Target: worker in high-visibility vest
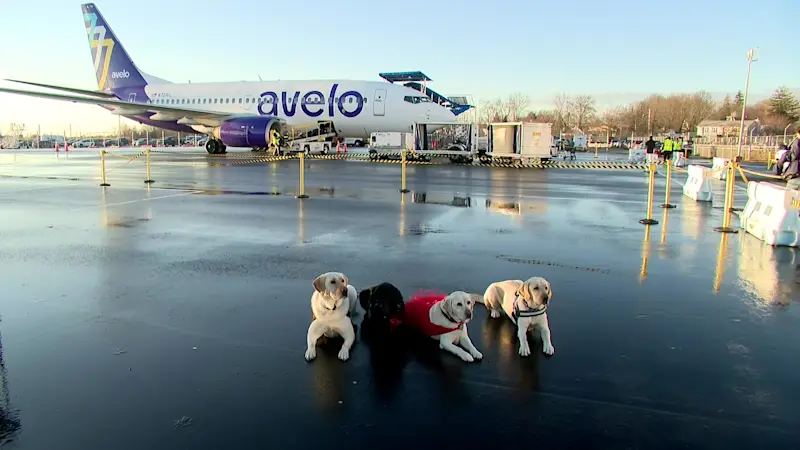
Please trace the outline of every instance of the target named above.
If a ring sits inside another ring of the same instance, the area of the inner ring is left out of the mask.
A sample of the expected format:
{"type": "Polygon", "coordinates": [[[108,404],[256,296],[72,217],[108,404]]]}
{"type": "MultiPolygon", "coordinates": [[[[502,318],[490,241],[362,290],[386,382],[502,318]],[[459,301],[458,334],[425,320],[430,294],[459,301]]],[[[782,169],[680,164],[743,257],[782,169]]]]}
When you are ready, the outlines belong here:
{"type": "Polygon", "coordinates": [[[664,145],[662,151],[662,157],[660,158],[662,161],[667,159],[667,157],[671,158],[671,156],[673,149],[673,143],[672,139],[668,136],[667,136],[664,141],[664,145]]]}
{"type": "Polygon", "coordinates": [[[271,132],[271,136],[273,151],[273,155],[278,155],[279,151],[280,143],[280,133],[276,130],[274,128],[271,132]]]}

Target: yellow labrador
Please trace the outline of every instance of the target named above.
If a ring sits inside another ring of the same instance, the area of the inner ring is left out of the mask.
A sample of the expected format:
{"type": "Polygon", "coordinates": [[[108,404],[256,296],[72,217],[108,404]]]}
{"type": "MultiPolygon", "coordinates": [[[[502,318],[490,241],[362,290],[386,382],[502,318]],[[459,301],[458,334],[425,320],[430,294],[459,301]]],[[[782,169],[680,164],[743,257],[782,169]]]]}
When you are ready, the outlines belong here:
{"type": "Polygon", "coordinates": [[[304,358],[309,361],[316,357],[316,344],[319,338],[324,335],[330,337],[340,336],[345,340],[337,357],[345,362],[349,357],[349,351],[355,340],[355,331],[350,317],[357,312],[357,291],[349,282],[348,277],[339,272],[330,272],[319,275],[313,282],[314,292],[311,299],[312,321],[308,329],[307,338],[307,349],[304,358]]]}
{"type": "Polygon", "coordinates": [[[531,352],[527,338],[527,333],[539,328],[543,344],[543,353],[547,355],[554,355],[554,348],[551,341],[551,334],[546,312],[548,303],[552,298],[552,290],[550,284],[546,279],[539,277],[532,277],[525,281],[519,280],[509,280],[491,283],[480,300],[476,295],[476,300],[484,304],[489,311],[492,318],[499,318],[502,310],[516,325],[519,342],[519,355],[524,356],[529,356],[531,352]]]}
{"type": "Polygon", "coordinates": [[[472,318],[474,301],[470,295],[461,291],[455,291],[446,296],[433,293],[421,293],[415,296],[405,305],[404,322],[411,327],[432,338],[439,341],[440,348],[450,352],[467,362],[471,362],[482,359],[483,355],[475,348],[468,335],[467,324],[472,318]],[[461,345],[463,349],[457,345],[461,345]]]}

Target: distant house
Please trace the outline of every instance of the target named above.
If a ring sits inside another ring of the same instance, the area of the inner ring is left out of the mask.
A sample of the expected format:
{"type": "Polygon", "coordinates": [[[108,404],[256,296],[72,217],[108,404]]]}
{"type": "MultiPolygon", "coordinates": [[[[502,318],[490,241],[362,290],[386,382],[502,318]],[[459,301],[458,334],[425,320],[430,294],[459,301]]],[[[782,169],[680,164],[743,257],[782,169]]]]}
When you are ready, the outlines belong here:
{"type": "MultiPolygon", "coordinates": [[[[699,123],[697,127],[697,136],[706,137],[739,137],[740,120],[733,116],[729,116],[724,120],[704,120],[699,123]]],[[[744,136],[760,136],[761,124],[758,118],[754,120],[744,120],[744,136]]]]}

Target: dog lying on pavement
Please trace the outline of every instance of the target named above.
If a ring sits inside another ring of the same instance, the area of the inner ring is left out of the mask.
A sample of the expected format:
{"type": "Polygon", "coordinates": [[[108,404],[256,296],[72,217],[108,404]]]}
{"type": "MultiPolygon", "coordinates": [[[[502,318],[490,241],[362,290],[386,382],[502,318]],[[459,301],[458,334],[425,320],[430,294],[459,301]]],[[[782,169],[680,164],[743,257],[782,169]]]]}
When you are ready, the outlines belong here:
{"type": "Polygon", "coordinates": [[[395,329],[401,324],[403,315],[405,311],[404,297],[398,288],[389,282],[384,282],[363,290],[359,294],[359,301],[361,306],[365,311],[364,321],[369,323],[372,328],[377,331],[390,331],[395,329]]]}
{"type": "Polygon", "coordinates": [[[425,291],[413,296],[405,305],[405,311],[402,323],[430,337],[439,341],[440,348],[454,354],[467,362],[471,362],[482,359],[483,355],[475,348],[468,335],[467,324],[472,318],[474,302],[473,298],[465,292],[457,291],[447,294],[430,291],[425,291]],[[462,345],[463,349],[456,344],[462,345]]]}
{"type": "Polygon", "coordinates": [[[339,272],[328,272],[318,276],[313,282],[314,292],[311,298],[312,320],[307,333],[307,349],[304,358],[309,361],[316,357],[316,344],[319,338],[324,335],[328,337],[342,336],[344,342],[338,354],[338,358],[343,361],[349,360],[349,353],[355,339],[355,331],[351,318],[357,311],[357,293],[355,288],[350,284],[347,276],[339,272]]]}
{"type": "Polygon", "coordinates": [[[510,280],[495,282],[488,286],[483,296],[474,296],[477,301],[484,304],[489,311],[492,318],[499,318],[502,311],[517,327],[517,336],[519,340],[519,355],[524,356],[529,356],[531,352],[526,333],[539,329],[543,344],[543,353],[547,355],[554,355],[554,350],[546,311],[549,302],[552,298],[552,290],[550,284],[546,279],[539,277],[531,277],[525,281],[519,280],[510,280]]]}

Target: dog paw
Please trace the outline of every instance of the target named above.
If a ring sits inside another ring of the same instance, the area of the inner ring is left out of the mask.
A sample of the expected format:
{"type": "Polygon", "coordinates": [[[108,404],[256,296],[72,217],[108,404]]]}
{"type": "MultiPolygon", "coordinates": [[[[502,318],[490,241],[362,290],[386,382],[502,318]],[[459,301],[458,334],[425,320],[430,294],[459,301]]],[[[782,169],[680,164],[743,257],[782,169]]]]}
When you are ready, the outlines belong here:
{"type": "Polygon", "coordinates": [[[471,352],[470,351],[471,356],[475,358],[473,359],[480,360],[484,357],[483,356],[482,353],[476,350],[471,352]]]}
{"type": "Polygon", "coordinates": [[[468,354],[465,354],[461,356],[462,360],[466,362],[473,362],[474,360],[473,356],[468,354]]]}
{"type": "Polygon", "coordinates": [[[552,344],[546,343],[544,343],[543,346],[543,353],[547,355],[553,355],[555,350],[552,344]]]}
{"type": "Polygon", "coordinates": [[[338,354],[338,358],[343,361],[345,361],[349,359],[350,354],[349,349],[341,349],[339,353],[338,354]]]}
{"type": "Polygon", "coordinates": [[[527,346],[520,346],[519,351],[519,355],[525,357],[530,355],[531,354],[529,346],[525,345],[527,346]]]}
{"type": "Polygon", "coordinates": [[[310,361],[316,358],[316,349],[312,348],[308,348],[305,354],[305,359],[308,361],[310,361]]]}
{"type": "Polygon", "coordinates": [[[500,316],[500,312],[495,310],[491,310],[490,315],[493,318],[499,318],[500,316]]]}

